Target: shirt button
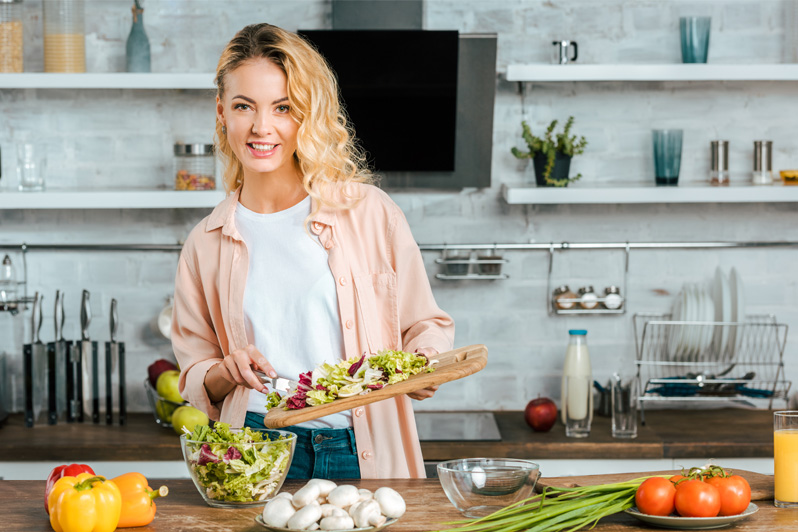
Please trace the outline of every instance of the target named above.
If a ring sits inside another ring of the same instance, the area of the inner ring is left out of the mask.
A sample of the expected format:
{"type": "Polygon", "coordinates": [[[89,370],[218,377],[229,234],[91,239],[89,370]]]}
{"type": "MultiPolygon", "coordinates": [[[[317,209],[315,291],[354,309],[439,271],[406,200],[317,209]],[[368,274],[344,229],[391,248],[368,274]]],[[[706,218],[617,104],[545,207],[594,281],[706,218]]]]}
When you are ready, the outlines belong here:
{"type": "Polygon", "coordinates": [[[361,454],[362,458],[365,460],[372,458],[373,454],[371,451],[363,451],[361,454]]]}
{"type": "Polygon", "coordinates": [[[347,282],[345,276],[344,278],[343,276],[339,278],[339,283],[341,286],[345,286],[347,282]]]}
{"type": "Polygon", "coordinates": [[[324,245],[325,249],[330,249],[333,247],[333,243],[332,240],[328,240],[324,245]]]}
{"type": "Polygon", "coordinates": [[[364,408],[360,407],[359,407],[354,410],[354,412],[355,416],[360,417],[364,414],[364,408]]]}
{"type": "Polygon", "coordinates": [[[347,329],[351,329],[353,326],[353,321],[351,320],[347,320],[345,324],[345,326],[347,329]]]}

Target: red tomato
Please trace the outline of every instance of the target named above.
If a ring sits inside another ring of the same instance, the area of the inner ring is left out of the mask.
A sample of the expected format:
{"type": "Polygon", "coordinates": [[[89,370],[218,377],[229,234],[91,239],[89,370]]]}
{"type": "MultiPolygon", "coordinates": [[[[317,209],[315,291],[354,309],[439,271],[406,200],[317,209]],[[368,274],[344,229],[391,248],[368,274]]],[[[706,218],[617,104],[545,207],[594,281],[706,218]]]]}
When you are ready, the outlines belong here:
{"type": "Polygon", "coordinates": [[[676,488],[676,494],[674,500],[676,510],[679,515],[685,517],[714,517],[718,515],[721,506],[720,495],[717,489],[713,485],[694,479],[680,483],[676,488]]]}
{"type": "Polygon", "coordinates": [[[662,516],[666,516],[670,514],[674,511],[674,498],[676,493],[676,489],[671,481],[662,477],[654,477],[646,480],[641,484],[636,492],[635,499],[636,505],[640,512],[651,515],[662,516]]]}
{"type": "Polygon", "coordinates": [[[678,474],[670,477],[669,480],[675,485],[681,480],[686,478],[688,478],[680,474],[678,474]]]}
{"type": "Polygon", "coordinates": [[[733,475],[728,477],[713,477],[706,480],[705,482],[715,487],[719,492],[721,504],[719,515],[724,516],[738,515],[744,511],[748,506],[751,500],[751,491],[750,486],[744,478],[738,475],[733,475]]]}

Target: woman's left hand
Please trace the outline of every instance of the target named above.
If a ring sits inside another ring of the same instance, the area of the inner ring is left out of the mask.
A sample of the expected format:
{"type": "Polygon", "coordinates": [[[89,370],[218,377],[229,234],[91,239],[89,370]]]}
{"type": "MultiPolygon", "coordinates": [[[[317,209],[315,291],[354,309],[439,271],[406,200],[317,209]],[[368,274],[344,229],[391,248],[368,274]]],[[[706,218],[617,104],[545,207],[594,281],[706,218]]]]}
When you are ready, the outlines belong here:
{"type": "MultiPolygon", "coordinates": [[[[435,392],[439,389],[439,385],[434,385],[427,388],[421,389],[407,394],[411,399],[422,400],[430,398],[434,396],[435,392]]],[[[416,353],[424,354],[429,359],[438,354],[438,351],[432,348],[416,348],[416,353]]]]}

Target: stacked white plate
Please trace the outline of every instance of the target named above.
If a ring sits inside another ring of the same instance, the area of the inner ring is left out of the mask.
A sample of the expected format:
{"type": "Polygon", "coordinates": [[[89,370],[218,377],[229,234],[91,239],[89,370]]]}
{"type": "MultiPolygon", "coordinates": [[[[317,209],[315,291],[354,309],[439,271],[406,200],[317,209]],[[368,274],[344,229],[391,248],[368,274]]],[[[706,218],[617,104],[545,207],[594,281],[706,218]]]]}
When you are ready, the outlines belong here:
{"type": "Polygon", "coordinates": [[[708,361],[724,361],[733,359],[743,330],[733,325],[717,326],[713,323],[745,323],[745,303],[744,288],[740,275],[733,267],[728,278],[718,266],[712,281],[706,286],[687,282],[675,299],[672,309],[672,321],[684,323],[672,325],[668,335],[668,350],[671,360],[683,362],[708,361]]]}

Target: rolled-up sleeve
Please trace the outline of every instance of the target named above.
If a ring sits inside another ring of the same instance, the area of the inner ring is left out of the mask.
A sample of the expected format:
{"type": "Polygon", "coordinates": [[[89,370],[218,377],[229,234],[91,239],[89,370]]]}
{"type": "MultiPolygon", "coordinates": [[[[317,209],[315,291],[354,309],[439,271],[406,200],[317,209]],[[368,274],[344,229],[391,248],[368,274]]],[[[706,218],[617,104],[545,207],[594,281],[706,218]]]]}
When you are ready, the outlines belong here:
{"type": "Polygon", "coordinates": [[[433,348],[442,353],[452,349],[454,338],[454,322],[448,314],[439,308],[434,298],[420,250],[412,235],[409,225],[399,206],[395,207],[389,226],[388,241],[392,256],[393,266],[397,275],[397,285],[399,316],[402,338],[403,349],[411,352],[419,348],[433,348]]]}
{"type": "Polygon", "coordinates": [[[202,285],[197,275],[190,265],[190,251],[184,249],[179,260],[175,283],[171,336],[173,349],[181,370],[179,385],[180,395],[193,406],[203,411],[213,420],[220,420],[220,406],[211,402],[204,385],[206,373],[223,359],[223,353],[219,345],[218,337],[214,329],[202,285]]]}

